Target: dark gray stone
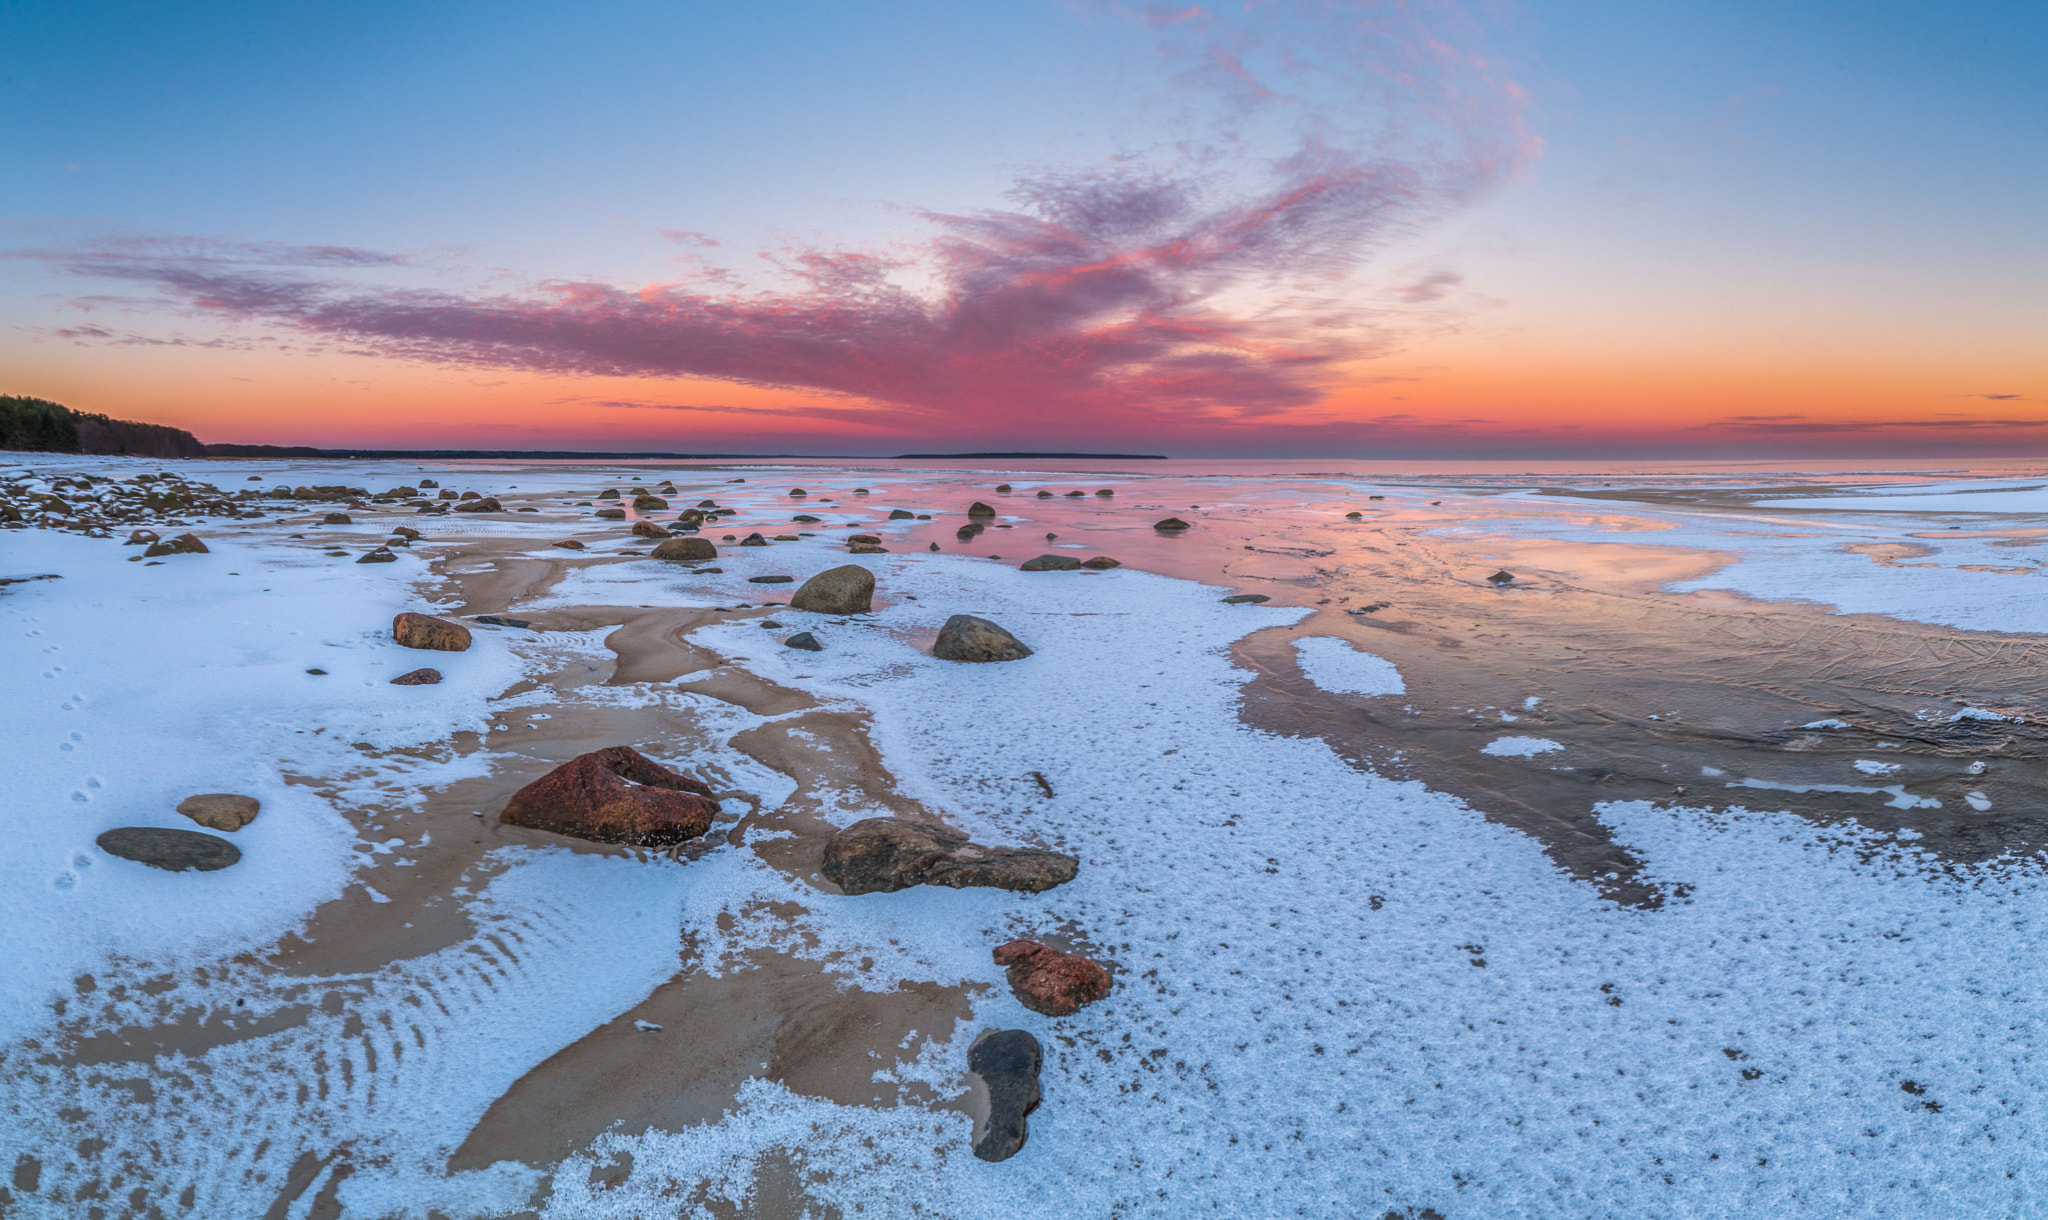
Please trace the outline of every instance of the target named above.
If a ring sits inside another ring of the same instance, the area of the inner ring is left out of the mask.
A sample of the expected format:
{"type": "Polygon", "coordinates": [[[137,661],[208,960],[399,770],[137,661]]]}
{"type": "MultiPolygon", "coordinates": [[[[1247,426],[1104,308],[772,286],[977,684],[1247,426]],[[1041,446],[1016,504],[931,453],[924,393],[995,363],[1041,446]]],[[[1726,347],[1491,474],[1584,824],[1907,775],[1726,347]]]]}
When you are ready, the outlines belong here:
{"type": "Polygon", "coordinates": [[[785,646],[794,649],[817,652],[823,651],[823,646],[810,631],[795,634],[783,641],[785,646]]]}
{"type": "Polygon", "coordinates": [[[1272,600],[1268,595],[1256,594],[1238,594],[1225,597],[1222,604],[1253,604],[1262,603],[1272,600]]]}
{"type": "Polygon", "coordinates": [[[950,617],[941,629],[932,653],[940,659],[973,663],[1006,661],[1030,657],[1032,650],[1003,628],[988,620],[965,614],[957,614],[950,617]]]}
{"type": "Polygon", "coordinates": [[[1064,555],[1046,554],[1024,562],[1019,570],[1028,572],[1077,570],[1081,568],[1081,561],[1074,557],[1064,555]]]}
{"type": "Polygon", "coordinates": [[[240,850],[227,840],[214,835],[178,829],[146,827],[126,827],[108,831],[98,836],[96,842],[100,849],[115,856],[169,871],[215,871],[236,864],[242,856],[240,850]]]}
{"type": "Polygon", "coordinates": [[[766,575],[748,578],[750,583],[763,584],[780,584],[793,582],[793,577],[786,575],[766,575]]]}
{"type": "Polygon", "coordinates": [[[988,1093],[990,1111],[986,1130],[973,1146],[975,1156],[987,1162],[1002,1162],[1022,1150],[1028,1138],[1027,1117],[1039,1107],[1042,1097],[1039,1081],[1043,1058],[1042,1048],[1033,1034],[1023,1030],[1000,1030],[983,1035],[969,1048],[968,1068],[981,1079],[988,1093]]]}

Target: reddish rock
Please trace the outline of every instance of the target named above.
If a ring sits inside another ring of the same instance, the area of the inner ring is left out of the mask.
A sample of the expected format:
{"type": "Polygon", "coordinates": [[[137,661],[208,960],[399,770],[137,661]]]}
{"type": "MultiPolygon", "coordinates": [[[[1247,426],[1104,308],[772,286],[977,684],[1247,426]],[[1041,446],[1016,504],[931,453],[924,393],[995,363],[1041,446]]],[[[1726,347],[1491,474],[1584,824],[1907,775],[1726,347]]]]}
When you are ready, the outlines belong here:
{"type": "Polygon", "coordinates": [[[392,679],[390,685],[425,685],[438,684],[443,680],[443,676],[436,668],[424,667],[406,673],[392,679]]]}
{"type": "Polygon", "coordinates": [[[579,540],[571,539],[554,542],[552,545],[559,548],[571,550],[581,550],[586,549],[584,543],[579,540]]]}
{"type": "Polygon", "coordinates": [[[482,497],[474,499],[467,499],[457,505],[454,511],[461,512],[500,512],[504,511],[500,502],[494,497],[482,497]]]}
{"type": "Polygon", "coordinates": [[[411,612],[403,612],[394,617],[392,630],[395,642],[407,648],[456,652],[468,650],[472,641],[471,633],[465,626],[422,614],[411,612]]]}
{"type": "Polygon", "coordinates": [[[632,526],[631,533],[635,536],[658,539],[665,539],[671,536],[670,532],[655,522],[644,520],[639,520],[632,526]]]}
{"type": "Polygon", "coordinates": [[[707,785],[662,766],[626,746],[614,746],[579,756],[516,792],[502,815],[507,823],[595,841],[654,847],[668,846],[704,835],[719,807],[707,785]]]}
{"type": "Polygon", "coordinates": [[[993,952],[994,963],[1008,967],[1007,979],[1018,1000],[1035,1012],[1052,1017],[1071,1015],[1082,1006],[1105,997],[1114,985],[1106,969],[1082,955],[1064,953],[1036,941],[1021,940],[1002,945],[993,952]]]}
{"type": "Polygon", "coordinates": [[[150,544],[143,553],[148,558],[177,554],[204,554],[209,552],[204,542],[192,533],[186,533],[172,538],[150,544]]]}

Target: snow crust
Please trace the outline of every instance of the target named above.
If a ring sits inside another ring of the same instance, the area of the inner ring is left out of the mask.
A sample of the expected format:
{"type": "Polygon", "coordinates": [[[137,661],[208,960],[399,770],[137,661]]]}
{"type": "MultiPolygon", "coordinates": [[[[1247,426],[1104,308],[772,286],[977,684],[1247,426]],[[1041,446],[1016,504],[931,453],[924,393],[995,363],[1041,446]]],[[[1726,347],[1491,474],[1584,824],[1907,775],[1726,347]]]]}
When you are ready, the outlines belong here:
{"type": "Polygon", "coordinates": [[[1349,641],[1339,637],[1312,636],[1298,638],[1294,643],[1304,675],[1314,684],[1325,691],[1366,696],[1398,695],[1406,692],[1406,686],[1397,667],[1383,658],[1357,648],[1349,641]]]}
{"type": "Polygon", "coordinates": [[[1501,757],[1531,757],[1539,754],[1562,750],[1563,746],[1554,740],[1528,736],[1505,736],[1496,739],[1481,748],[1483,754],[1501,757]]]}
{"type": "MultiPolygon", "coordinates": [[[[226,526],[202,530],[215,554],[146,570],[111,543],[21,532],[0,536],[6,568],[64,574],[0,594],[4,727],[20,777],[0,791],[11,851],[0,859],[0,1164],[33,1149],[55,1182],[101,1172],[66,1151],[65,1107],[92,1114],[103,1166],[128,1155],[196,1196],[195,1215],[263,1215],[295,1159],[350,1148],[352,1175],[326,1170],[299,1202],[332,1185],[347,1215],[638,1217],[746,1200],[756,1154],[779,1151],[818,1203],[865,1216],[1442,1215],[1450,1216],[2019,1215],[2041,1210],[2039,876],[2002,865],[1936,868],[1907,841],[1770,812],[1609,803],[1596,812],[1673,897],[1659,911],[1620,909],[1555,869],[1534,841],[1421,784],[1356,771],[1317,739],[1272,736],[1243,724],[1229,646],[1249,631],[1299,621],[1301,610],[1218,606],[1218,589],[1135,571],[1038,575],[947,554],[858,556],[897,601],[861,624],[781,611],[827,650],[795,655],[739,623],[697,633],[762,676],[872,713],[877,748],[906,789],[982,841],[1044,843],[1082,858],[1078,879],[1043,896],[924,888],[852,898],[818,893],[735,850],[680,865],[543,850],[502,851],[464,899],[476,933],[463,943],[362,976],[281,979],[234,960],[292,930],[321,901],[397,865],[358,841],[331,801],[392,800],[490,768],[491,752],[368,769],[349,743],[416,744],[485,725],[491,700],[560,650],[602,657],[600,634],[482,632],[469,654],[440,654],[441,688],[388,688],[390,614],[424,606],[421,560],[334,569],[235,544],[226,526]],[[1044,1094],[1025,1153],[998,1166],[971,1157],[967,1119],[951,1109],[845,1107],[751,1080],[721,1122],[679,1132],[613,1130],[552,1175],[515,1163],[450,1174],[446,1160],[495,1097],[553,1052],[622,1013],[677,970],[686,937],[714,972],[765,944],[818,959],[848,987],[887,991],[906,981],[984,985],[971,1021],[932,1038],[902,1073],[954,1094],[967,1044],[981,1027],[1032,1028],[1047,1048],[1044,1094]],[[49,1005],[89,971],[107,1028],[163,1019],[141,980],[204,968],[219,999],[292,1021],[197,1053],[149,1058],[155,1102],[118,1070],[65,1066],[49,1005]],[[180,825],[175,799],[197,790],[244,790],[265,800],[238,867],[210,875],[156,873],[96,854],[92,836],[115,824],[180,825]],[[1077,932],[1118,978],[1111,999],[1055,1023],[1020,1007],[988,955],[1004,939],[1077,932]],[[940,621],[960,611],[998,620],[1037,650],[1017,663],[955,666],[925,652],[940,621]],[[290,781],[294,775],[353,776],[334,798],[290,781]],[[633,1175],[608,1188],[591,1171],[630,1152],[633,1175]],[[811,910],[791,924],[762,911],[782,900],[811,910]]],[[[722,578],[628,562],[564,581],[556,603],[731,604],[765,595],[746,575],[850,562],[822,538],[724,559],[722,578]]],[[[1299,654],[1314,681],[1368,686],[1366,656],[1311,638],[1299,654]]],[[[793,786],[718,740],[708,755],[773,805],[793,786]]],[[[813,498],[886,481],[805,471],[813,498]]],[[[47,1192],[14,1199],[12,1216],[76,1215],[47,1192]]],[[[623,704],[693,696],[643,684],[605,689],[623,704]]],[[[546,536],[561,526],[512,519],[461,528],[546,536]]],[[[1808,565],[1798,596],[1832,595],[1826,565],[1808,565]]],[[[762,721],[702,703],[725,736],[762,721]]],[[[1529,756],[1556,743],[1503,737],[1486,752],[1529,756]]],[[[378,478],[357,464],[295,480],[378,478]]],[[[520,476],[585,489],[601,474],[520,476]]],[[[880,812],[846,799],[845,822],[880,812]]]]}

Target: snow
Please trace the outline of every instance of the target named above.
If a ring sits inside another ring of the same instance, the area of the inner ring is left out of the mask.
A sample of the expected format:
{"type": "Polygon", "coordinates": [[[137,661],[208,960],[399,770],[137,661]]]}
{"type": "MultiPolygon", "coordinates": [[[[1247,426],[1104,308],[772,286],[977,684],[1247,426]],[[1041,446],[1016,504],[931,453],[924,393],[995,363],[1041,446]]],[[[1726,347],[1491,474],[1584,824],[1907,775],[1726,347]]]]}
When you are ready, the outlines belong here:
{"type": "Polygon", "coordinates": [[[1531,757],[1539,754],[1562,750],[1564,746],[1550,739],[1526,736],[1505,736],[1496,739],[1481,748],[1482,754],[1500,757],[1531,757]]]}
{"type": "Polygon", "coordinates": [[[1389,661],[1359,649],[1345,639],[1325,636],[1298,637],[1295,646],[1304,675],[1319,688],[1329,692],[1369,696],[1405,694],[1406,687],[1399,670],[1389,661]]]}
{"type": "MultiPolygon", "coordinates": [[[[740,623],[698,632],[761,676],[870,713],[876,747],[904,789],[984,842],[1039,842],[1080,856],[1077,880],[1041,896],[923,888],[843,899],[724,848],[684,866],[549,849],[504,851],[462,901],[477,931],[461,943],[360,976],[282,977],[251,958],[372,867],[335,801],[289,775],[350,776],[351,791],[397,803],[490,769],[490,749],[367,766],[351,742],[413,747],[486,726],[492,698],[561,655],[605,656],[600,633],[481,632],[470,653],[437,655],[443,686],[391,689],[382,679],[420,662],[388,644],[390,614],[428,606],[427,546],[393,565],[334,567],[234,540],[281,526],[201,528],[216,553],[145,569],[108,542],[20,532],[4,535],[6,568],[64,574],[0,594],[2,730],[17,772],[0,797],[11,849],[1,860],[0,1165],[33,1148],[49,1183],[80,1183],[137,1162],[200,1215],[263,1215],[295,1159],[349,1146],[353,1174],[321,1177],[349,1215],[640,1217],[747,1200],[755,1155],[779,1149],[817,1204],[851,1215],[1411,1215],[1429,1207],[1447,1216],[2010,1215],[2039,1211],[2038,937],[2042,879],[2011,865],[1934,867],[1908,839],[1756,809],[1717,813],[1670,803],[1605,803],[1594,812],[1673,898],[1657,911],[1620,908],[1557,869],[1536,843],[1425,784],[1357,771],[1316,738],[1275,736],[1244,725],[1232,642],[1307,612],[1219,606],[1219,589],[1131,570],[1058,581],[947,554],[859,556],[899,600],[860,625],[777,612],[819,633],[827,651],[796,658],[740,623]],[[686,940],[716,972],[763,944],[818,959],[848,988],[978,984],[973,1016],[898,1069],[955,1092],[967,1041],[982,1027],[1032,1028],[1046,1046],[1045,1097],[1023,1154],[998,1166],[975,1161],[955,1110],[841,1106],[754,1079],[720,1122],[676,1132],[612,1130],[552,1175],[517,1162],[451,1174],[448,1153],[520,1076],[674,975],[686,940]],[[302,1022],[156,1062],[163,1093],[149,1103],[113,1072],[65,1064],[52,1001],[108,1030],[162,1019],[140,982],[204,968],[209,992],[268,1014],[311,1007],[302,1022]],[[176,825],[179,796],[222,789],[260,796],[264,814],[235,837],[247,859],[221,874],[161,874],[97,854],[92,836],[115,824],[176,825]],[[1022,1009],[988,956],[1003,939],[1077,929],[1116,970],[1112,997],[1055,1023],[1022,1009]],[[920,646],[956,610],[996,619],[1037,651],[1003,665],[948,665],[920,646]],[[106,1146],[88,1161],[59,1112],[74,1107],[106,1146]],[[613,1187],[589,1171],[629,1152],[634,1173],[613,1187]]],[[[722,578],[624,562],[565,579],[542,604],[727,604],[759,594],[746,575],[847,562],[821,538],[727,561],[722,578]]],[[[1399,673],[1340,639],[1310,636],[1297,645],[1305,674],[1328,690],[1398,694],[1399,673]]],[[[794,785],[726,744],[763,720],[722,705],[701,750],[773,808],[794,785]]],[[[578,697],[630,706],[693,698],[665,683],[586,688],[578,697]]],[[[1772,576],[1796,596],[1833,596],[1825,563],[1772,576]]],[[[1523,758],[1562,748],[1542,737],[1499,737],[1484,752],[1523,758]]],[[[514,519],[464,529],[542,538],[560,525],[514,519]]],[[[10,1216],[75,1215],[47,1186],[10,1216]]],[[[588,488],[602,473],[520,473],[520,483],[588,488]]],[[[824,496],[853,480],[806,471],[803,485],[824,496]]],[[[777,493],[748,484],[716,495],[739,506],[777,493]]],[[[1910,804],[1904,788],[1841,788],[1910,804]]]]}

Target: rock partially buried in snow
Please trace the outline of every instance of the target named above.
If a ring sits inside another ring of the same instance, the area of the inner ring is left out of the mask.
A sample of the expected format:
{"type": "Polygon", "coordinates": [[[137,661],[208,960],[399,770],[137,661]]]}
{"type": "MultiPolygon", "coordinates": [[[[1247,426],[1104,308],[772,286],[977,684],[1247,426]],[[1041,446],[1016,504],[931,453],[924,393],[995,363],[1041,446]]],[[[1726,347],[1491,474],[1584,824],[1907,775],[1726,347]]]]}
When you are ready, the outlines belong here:
{"type": "Polygon", "coordinates": [[[355,562],[359,564],[396,562],[397,555],[386,547],[380,547],[359,557],[355,562]]]}
{"type": "Polygon", "coordinates": [[[990,1110],[986,1132],[972,1145],[975,1156],[987,1162],[1002,1162],[1022,1150],[1028,1138],[1027,1117],[1038,1108],[1042,1098],[1038,1080],[1042,1064],[1042,1050],[1035,1036],[1024,1030],[1001,1030],[984,1035],[971,1045],[968,1057],[969,1069],[982,1080],[988,1093],[990,1110]]]}
{"type": "Polygon", "coordinates": [[[1270,596],[1259,594],[1235,594],[1221,599],[1222,603],[1231,605],[1242,604],[1255,604],[1267,602],[1271,600],[1270,596]]]}
{"type": "Polygon", "coordinates": [[[505,823],[596,841],[654,847],[670,846],[703,835],[720,808],[710,789],[699,781],[666,768],[626,746],[613,746],[579,756],[516,792],[502,813],[505,823]]]}
{"type": "Polygon", "coordinates": [[[786,647],[794,649],[817,652],[823,651],[823,646],[810,631],[798,633],[787,638],[783,642],[786,647]]]}
{"type": "Polygon", "coordinates": [[[225,793],[209,793],[190,796],[178,804],[177,812],[210,829],[231,833],[254,821],[260,810],[260,801],[247,795],[225,793]]]}
{"type": "Polygon", "coordinates": [[[943,626],[934,645],[933,655],[940,659],[974,663],[1008,661],[1032,656],[1032,650],[1002,627],[988,620],[966,614],[957,614],[950,617],[943,626]]]}
{"type": "Polygon", "coordinates": [[[1174,532],[1191,528],[1190,523],[1175,517],[1170,517],[1155,523],[1154,529],[1160,531],[1174,532]]]}
{"type": "Polygon", "coordinates": [[[1033,1011],[1051,1018],[1073,1014],[1082,1006],[1105,997],[1112,989],[1112,980],[1104,967],[1084,956],[1058,951],[1037,941],[1021,940],[1002,945],[992,953],[995,964],[1007,967],[1007,979],[1018,1000],[1033,1011]]]}
{"type": "Polygon", "coordinates": [[[177,829],[142,827],[128,827],[106,831],[95,840],[99,848],[112,855],[168,871],[215,871],[236,864],[242,856],[240,850],[226,840],[214,835],[177,829]]]}
{"type": "Polygon", "coordinates": [[[985,887],[1024,892],[1042,892],[1073,879],[1078,870],[1078,860],[1070,855],[1032,848],[994,848],[973,844],[965,834],[947,827],[890,818],[873,818],[854,823],[835,834],[826,846],[821,873],[848,895],[895,891],[924,883],[952,888],[985,887]]]}
{"type": "Polygon", "coordinates": [[[442,674],[436,669],[429,667],[423,667],[408,672],[392,679],[390,684],[411,686],[439,684],[443,679],[442,674]]]}
{"type": "Polygon", "coordinates": [[[1082,566],[1081,561],[1071,556],[1046,554],[1024,562],[1019,570],[1029,572],[1079,570],[1082,566]]]}
{"type": "Polygon", "coordinates": [[[849,564],[836,567],[814,575],[803,584],[791,599],[790,608],[825,614],[846,615],[868,612],[872,607],[872,598],[876,583],[873,574],[864,567],[849,564]]]}
{"type": "Polygon", "coordinates": [[[458,652],[467,650],[471,646],[472,636],[467,627],[427,615],[411,612],[402,612],[394,617],[392,629],[395,642],[404,647],[416,649],[458,652]]]}
{"type": "Polygon", "coordinates": [[[155,542],[149,545],[143,553],[145,558],[153,558],[166,555],[185,554],[202,554],[209,553],[207,546],[195,534],[186,533],[167,540],[155,542]]]}
{"type": "Polygon", "coordinates": [[[652,558],[659,560],[695,562],[716,559],[716,549],[708,539],[697,537],[668,538],[660,543],[652,551],[652,558]]]}

